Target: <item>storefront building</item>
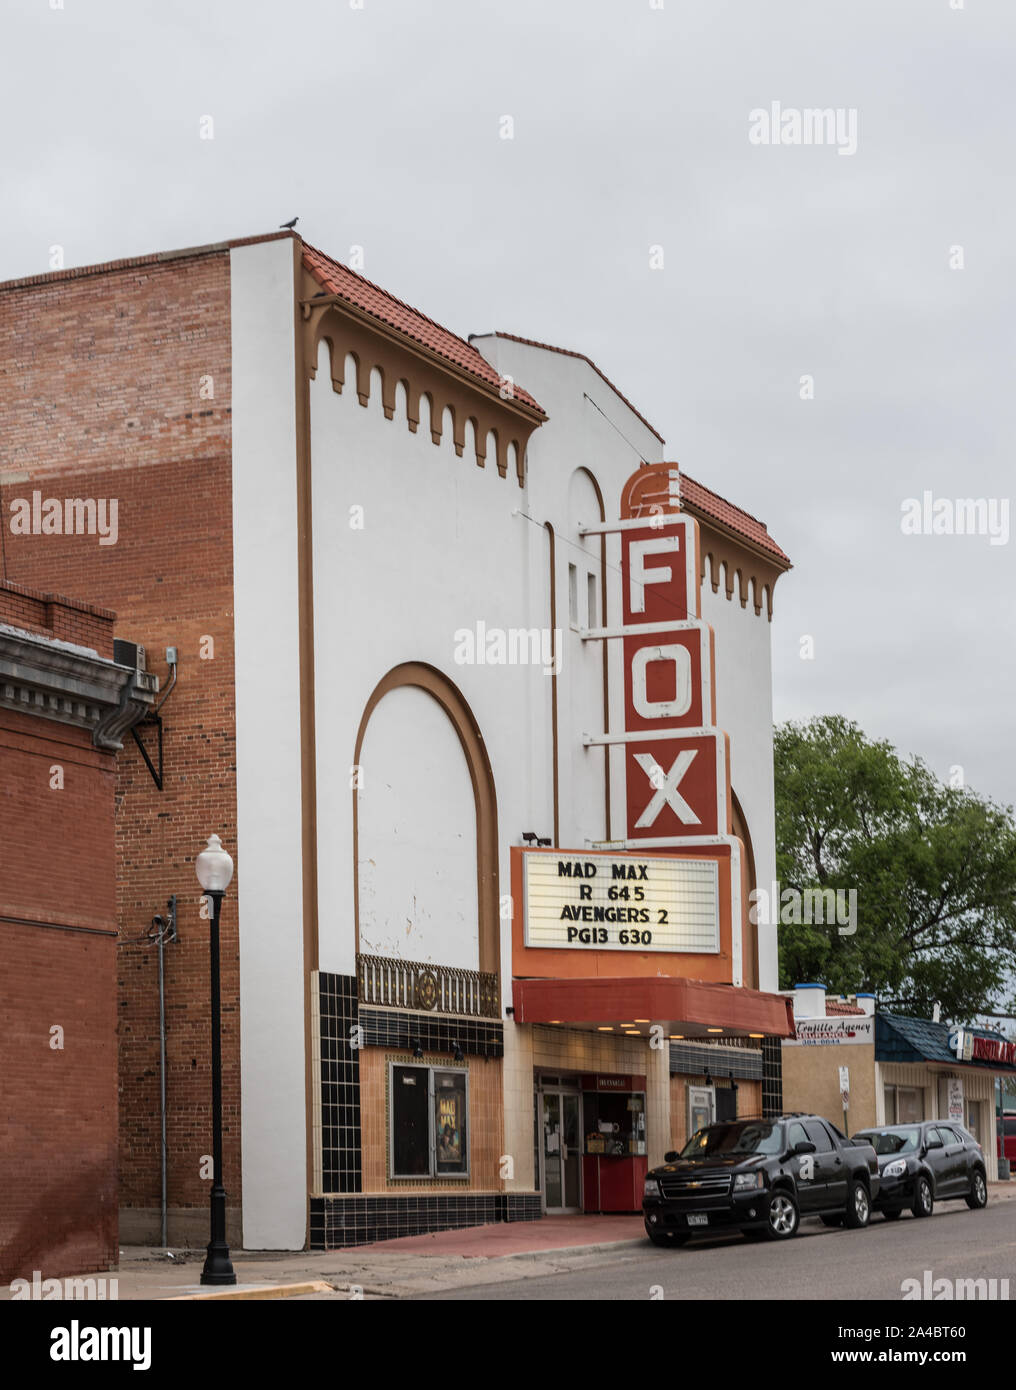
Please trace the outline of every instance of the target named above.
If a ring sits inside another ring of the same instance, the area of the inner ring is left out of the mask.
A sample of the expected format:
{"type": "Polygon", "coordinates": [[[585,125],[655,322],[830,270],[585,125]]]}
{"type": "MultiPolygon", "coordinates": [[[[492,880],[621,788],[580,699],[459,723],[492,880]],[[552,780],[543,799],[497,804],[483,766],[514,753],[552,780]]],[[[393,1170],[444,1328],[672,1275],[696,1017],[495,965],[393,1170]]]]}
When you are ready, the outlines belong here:
{"type": "MultiPolygon", "coordinates": [[[[81,432],[92,492],[120,491],[120,545],[101,552],[53,536],[49,554],[135,625],[152,653],[179,650],[178,683],[164,709],[165,768],[156,786],[137,756],[121,773],[130,789],[119,831],[122,936],[137,932],[137,912],[188,889],[203,831],[218,830],[238,864],[224,916],[225,1175],[233,1237],[251,1248],[319,1247],[547,1212],[636,1210],[644,1171],[703,1117],[779,1109],[781,1040],[792,1032],[786,999],[779,995],[775,928],[750,922],[748,893],[775,878],[770,640],[774,585],[790,562],[762,523],[667,462],[662,438],[587,358],[503,333],[463,340],[289,233],[0,286],[0,307],[23,333],[39,332],[36,304],[52,304],[92,346],[69,388],[119,415],[81,432]],[[95,391],[128,339],[139,397],[95,391]],[[188,524],[169,537],[157,502],[186,507],[188,524]],[[115,470],[95,441],[124,439],[115,470]]],[[[168,956],[170,1239],[198,1231],[208,1204],[199,1178],[208,1077],[195,1070],[207,1036],[203,930],[191,887],[178,947],[168,956]]],[[[155,1097],[142,1086],[145,997],[126,998],[122,1201],[138,1238],[157,1215],[155,1097]]],[[[32,436],[48,382],[27,367],[21,395],[35,404],[13,420],[19,478],[0,483],[4,503],[33,480],[32,436]]],[[[7,549],[13,577],[33,573],[39,549],[20,535],[7,549]]],[[[68,456],[44,478],[48,490],[84,486],[68,456]]]]}
{"type": "Polygon", "coordinates": [[[846,1001],[827,999],[822,984],[799,985],[795,992],[795,1038],[784,1041],[783,1076],[787,1108],[821,1113],[840,1124],[844,1119],[851,1134],[875,1124],[902,1124],[934,1119],[961,1124],[977,1138],[985,1153],[989,1182],[998,1178],[996,1081],[1016,1074],[1016,1045],[998,1033],[956,1027],[946,1023],[875,1011],[874,995],[859,995],[846,1001]]]}
{"type": "Polygon", "coordinates": [[[114,614],[96,606],[0,580],[0,1046],[2,1113],[0,1136],[0,1282],[115,1268],[117,1261],[117,966],[114,813],[117,755],[128,732],[153,708],[158,683],[137,661],[135,648],[114,648],[114,614]]]}

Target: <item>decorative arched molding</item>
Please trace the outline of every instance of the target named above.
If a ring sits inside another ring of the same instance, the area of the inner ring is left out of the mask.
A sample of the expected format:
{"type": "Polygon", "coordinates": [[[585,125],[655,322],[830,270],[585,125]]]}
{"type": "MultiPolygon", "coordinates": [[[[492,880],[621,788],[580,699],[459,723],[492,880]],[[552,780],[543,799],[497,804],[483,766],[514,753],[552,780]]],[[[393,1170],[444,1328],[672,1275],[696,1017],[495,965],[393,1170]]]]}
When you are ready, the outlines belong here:
{"type": "MultiPolygon", "coordinates": [[[[746,819],[736,794],[731,788],[732,834],[743,842],[745,853],[745,872],[747,892],[749,896],[757,887],[756,867],[751,839],[746,819]]],[[[749,913],[744,915],[742,933],[742,955],[746,986],[757,989],[759,985],[759,956],[757,924],[752,922],[749,913]]]]}
{"type": "Polygon", "coordinates": [[[405,388],[407,426],[415,434],[420,421],[419,403],[422,396],[429,397],[431,440],[439,446],[445,430],[445,410],[451,414],[453,443],[458,457],[464,454],[467,422],[471,422],[474,435],[472,452],[479,467],[486,467],[488,434],[493,433],[497,445],[492,454],[500,477],[508,475],[509,447],[514,446],[517,484],[524,486],[527,441],[544,417],[518,398],[484,388],[422,346],[417,350],[341,301],[318,294],[309,279],[303,304],[304,357],[311,380],[316,377],[320,343],[327,344],[333,390],[341,395],[346,385],[346,359],[351,356],[355,364],[355,388],[360,405],[366,407],[370,401],[372,372],[377,371],[381,379],[381,398],[386,420],[395,419],[397,383],[405,388]]]}
{"type": "Polygon", "coordinates": [[[773,604],[773,590],[776,582],[785,569],[735,541],[710,528],[708,521],[696,513],[702,534],[701,578],[703,583],[708,579],[713,593],[720,593],[721,585],[727,601],[732,601],[736,592],[741,607],[746,608],[750,597],[755,614],[759,617],[764,610],[768,620],[772,620],[773,604]]]}
{"type": "MultiPolygon", "coordinates": [[[[359,767],[364,739],[372,713],[384,696],[396,689],[408,686],[423,690],[439,703],[455,729],[465,758],[473,790],[475,811],[479,958],[479,971],[497,975],[500,996],[500,938],[497,803],[492,771],[483,738],[471,709],[457,686],[436,668],[420,662],[406,662],[390,670],[375,687],[364,708],[354,746],[353,765],[359,767]]],[[[358,795],[355,787],[352,792],[353,816],[353,883],[355,946],[359,954],[359,846],[358,795]]]]}

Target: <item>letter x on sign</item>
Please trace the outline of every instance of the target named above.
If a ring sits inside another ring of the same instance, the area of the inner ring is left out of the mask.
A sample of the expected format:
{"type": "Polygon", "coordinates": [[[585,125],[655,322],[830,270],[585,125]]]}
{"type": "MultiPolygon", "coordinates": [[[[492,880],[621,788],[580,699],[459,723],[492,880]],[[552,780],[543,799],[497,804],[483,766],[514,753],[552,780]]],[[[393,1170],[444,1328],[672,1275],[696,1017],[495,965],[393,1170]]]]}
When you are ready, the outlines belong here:
{"type": "Polygon", "coordinates": [[[640,829],[652,825],[665,805],[669,804],[681,822],[685,824],[701,824],[700,819],[678,790],[678,785],[697,754],[697,749],[687,749],[680,752],[668,772],[664,773],[662,768],[650,753],[636,754],[635,759],[655,789],[654,794],[637,820],[635,828],[640,829]]]}

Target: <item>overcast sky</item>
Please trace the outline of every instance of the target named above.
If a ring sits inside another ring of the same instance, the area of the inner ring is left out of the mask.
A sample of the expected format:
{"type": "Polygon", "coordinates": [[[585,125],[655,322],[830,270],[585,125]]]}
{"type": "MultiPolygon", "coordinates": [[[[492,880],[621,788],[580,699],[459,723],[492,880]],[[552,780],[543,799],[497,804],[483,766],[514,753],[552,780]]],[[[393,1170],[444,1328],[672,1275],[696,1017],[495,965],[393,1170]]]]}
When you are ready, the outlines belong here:
{"type": "Polygon", "coordinates": [[[342,259],[362,245],[367,276],[463,335],[497,328],[587,352],[667,439],[669,459],[764,520],[796,565],[775,590],[774,681],[777,718],[841,711],[945,775],[958,764],[974,788],[1007,803],[1016,800],[1014,549],[984,536],[902,534],[903,499],[979,497],[1007,507],[1013,479],[1014,169],[1012,103],[1016,8],[1009,0],[862,0],[361,0],[216,1],[4,0],[0,29],[3,210],[0,280],[46,271],[56,243],[70,266],[260,233],[297,214],[305,238],[342,259]],[[831,108],[842,113],[840,144],[753,144],[751,111],[831,108]],[[801,400],[802,376],[814,377],[814,400],[801,400]],[[804,635],[814,638],[814,660],[799,657],[804,635]],[[214,118],[214,140],[199,138],[204,116],[214,118]],[[650,268],[650,247],[662,247],[663,268],[650,268]]]}

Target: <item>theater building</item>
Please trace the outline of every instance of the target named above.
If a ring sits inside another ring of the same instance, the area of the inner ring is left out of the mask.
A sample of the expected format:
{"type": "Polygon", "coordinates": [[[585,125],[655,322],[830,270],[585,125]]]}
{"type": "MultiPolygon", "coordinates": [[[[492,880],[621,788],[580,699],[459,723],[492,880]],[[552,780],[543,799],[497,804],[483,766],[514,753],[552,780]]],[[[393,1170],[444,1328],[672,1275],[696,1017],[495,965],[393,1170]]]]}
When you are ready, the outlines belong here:
{"type": "MultiPolygon", "coordinates": [[[[315,1248],[548,1212],[637,1210],[644,1170],[704,1118],[780,1108],[780,1042],[793,1028],[778,982],[775,928],[751,924],[748,892],[775,879],[770,640],[774,587],[790,562],[763,524],[678,468],[657,432],[587,357],[504,333],[458,337],[290,233],[62,273],[0,287],[0,309],[17,345],[15,415],[0,491],[9,532],[12,500],[41,492],[118,498],[119,539],[105,548],[70,535],[5,534],[8,577],[28,583],[46,558],[115,609],[153,659],[175,646],[174,689],[160,712],[164,759],[159,780],[125,748],[118,830],[122,937],[172,893],[181,894],[180,942],[167,954],[170,1240],[197,1236],[208,1210],[199,1159],[208,1150],[206,932],[198,912],[192,860],[214,829],[233,852],[238,871],[224,910],[225,1175],[233,1239],[250,1248],[315,1248]],[[76,356],[68,387],[45,372],[59,350],[76,356]]],[[[124,975],[121,1004],[121,1209],[130,1230],[147,1239],[158,1214],[156,1100],[149,1077],[151,980],[124,975]]]]}

